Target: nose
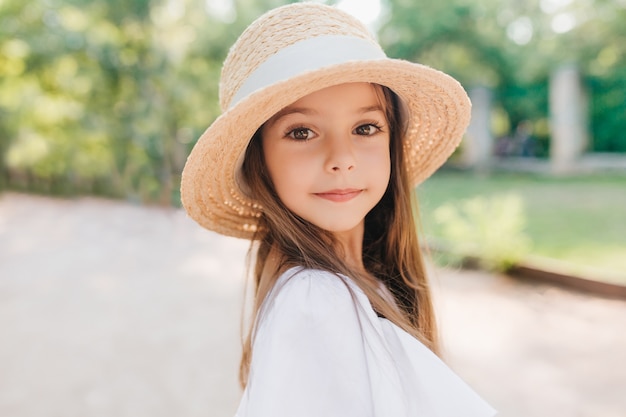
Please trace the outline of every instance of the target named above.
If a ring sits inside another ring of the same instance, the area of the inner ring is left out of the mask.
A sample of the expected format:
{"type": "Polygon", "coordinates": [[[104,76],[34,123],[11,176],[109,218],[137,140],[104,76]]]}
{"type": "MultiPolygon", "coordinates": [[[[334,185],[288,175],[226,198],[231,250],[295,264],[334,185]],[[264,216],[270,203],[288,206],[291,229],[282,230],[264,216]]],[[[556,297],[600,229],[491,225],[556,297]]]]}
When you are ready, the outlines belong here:
{"type": "Polygon", "coordinates": [[[328,137],[327,148],[326,169],[331,172],[345,172],[352,171],[356,166],[356,158],[353,140],[350,135],[342,135],[336,134],[328,137]]]}

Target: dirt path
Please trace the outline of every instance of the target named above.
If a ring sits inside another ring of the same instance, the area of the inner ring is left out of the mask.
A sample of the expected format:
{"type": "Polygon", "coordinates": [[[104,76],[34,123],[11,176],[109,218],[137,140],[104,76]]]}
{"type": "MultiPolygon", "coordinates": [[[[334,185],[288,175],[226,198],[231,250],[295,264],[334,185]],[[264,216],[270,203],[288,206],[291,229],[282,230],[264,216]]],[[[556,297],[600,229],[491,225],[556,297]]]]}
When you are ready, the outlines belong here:
{"type": "MultiPolygon", "coordinates": [[[[142,207],[97,199],[59,200],[5,193],[0,199],[0,414],[5,417],[125,417],[149,417],[233,416],[239,396],[236,377],[243,263],[247,243],[209,233],[192,223],[181,211],[142,207]]],[[[626,413],[626,302],[586,296],[547,286],[522,284],[503,276],[482,273],[437,270],[436,299],[449,360],[455,369],[506,417],[624,417],[626,413]]]]}

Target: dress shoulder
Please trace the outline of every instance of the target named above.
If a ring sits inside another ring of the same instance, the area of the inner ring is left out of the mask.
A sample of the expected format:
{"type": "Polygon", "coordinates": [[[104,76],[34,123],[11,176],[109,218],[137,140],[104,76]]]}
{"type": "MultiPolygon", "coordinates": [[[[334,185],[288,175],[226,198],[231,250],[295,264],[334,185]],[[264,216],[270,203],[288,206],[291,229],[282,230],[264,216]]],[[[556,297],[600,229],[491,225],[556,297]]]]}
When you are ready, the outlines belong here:
{"type": "Polygon", "coordinates": [[[364,417],[373,415],[371,386],[369,380],[367,361],[358,313],[348,284],[339,276],[321,271],[302,269],[291,269],[282,275],[267,299],[254,336],[252,359],[248,383],[237,416],[242,417],[282,417],[293,416],[364,417]]]}
{"type": "Polygon", "coordinates": [[[263,305],[255,331],[249,379],[236,417],[340,417],[491,417],[494,411],[468,387],[427,348],[416,339],[392,323],[376,316],[365,294],[348,277],[323,271],[301,268],[292,268],[281,275],[263,305]]]}
{"type": "Polygon", "coordinates": [[[321,270],[308,269],[296,267],[285,271],[279,278],[267,298],[264,314],[277,313],[293,315],[315,321],[321,321],[340,314],[345,314],[347,310],[354,310],[356,301],[360,301],[360,290],[344,276],[321,270]]]}

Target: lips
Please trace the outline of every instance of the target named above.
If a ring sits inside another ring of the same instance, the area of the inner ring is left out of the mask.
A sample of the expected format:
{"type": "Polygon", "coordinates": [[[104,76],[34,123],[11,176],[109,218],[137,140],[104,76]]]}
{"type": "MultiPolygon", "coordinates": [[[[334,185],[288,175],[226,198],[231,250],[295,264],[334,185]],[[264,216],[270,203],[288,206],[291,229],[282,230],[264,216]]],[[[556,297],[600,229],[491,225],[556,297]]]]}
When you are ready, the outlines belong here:
{"type": "Polygon", "coordinates": [[[337,202],[344,202],[349,201],[358,196],[363,190],[361,189],[336,189],[318,193],[314,194],[319,197],[330,201],[337,202]]]}

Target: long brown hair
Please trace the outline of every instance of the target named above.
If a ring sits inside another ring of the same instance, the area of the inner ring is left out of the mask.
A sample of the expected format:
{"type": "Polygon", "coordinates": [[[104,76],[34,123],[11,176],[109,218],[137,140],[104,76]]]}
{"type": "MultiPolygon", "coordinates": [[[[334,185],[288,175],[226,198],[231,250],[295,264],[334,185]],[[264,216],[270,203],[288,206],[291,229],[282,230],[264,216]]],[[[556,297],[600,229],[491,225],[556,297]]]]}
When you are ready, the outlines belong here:
{"type": "Polygon", "coordinates": [[[240,382],[243,388],[247,382],[252,352],[253,331],[263,302],[283,271],[294,266],[323,270],[349,276],[367,296],[374,310],[420,340],[434,352],[439,353],[438,336],[424,262],[420,249],[416,230],[417,204],[405,169],[403,140],[405,129],[398,97],[388,88],[375,85],[384,109],[390,131],[391,174],[387,189],[380,201],[366,216],[363,246],[363,263],[368,274],[353,270],[347,266],[332,234],[299,217],[285,206],[276,193],[264,161],[260,128],[256,133],[247,148],[242,168],[242,177],[255,200],[259,201],[263,208],[263,213],[259,219],[258,230],[249,252],[249,264],[254,282],[254,301],[251,321],[243,342],[243,351],[240,366],[240,382]],[[379,281],[373,280],[372,276],[384,283],[395,299],[396,306],[379,293],[379,281]],[[336,251],[329,251],[328,247],[334,247],[336,251]]]}

